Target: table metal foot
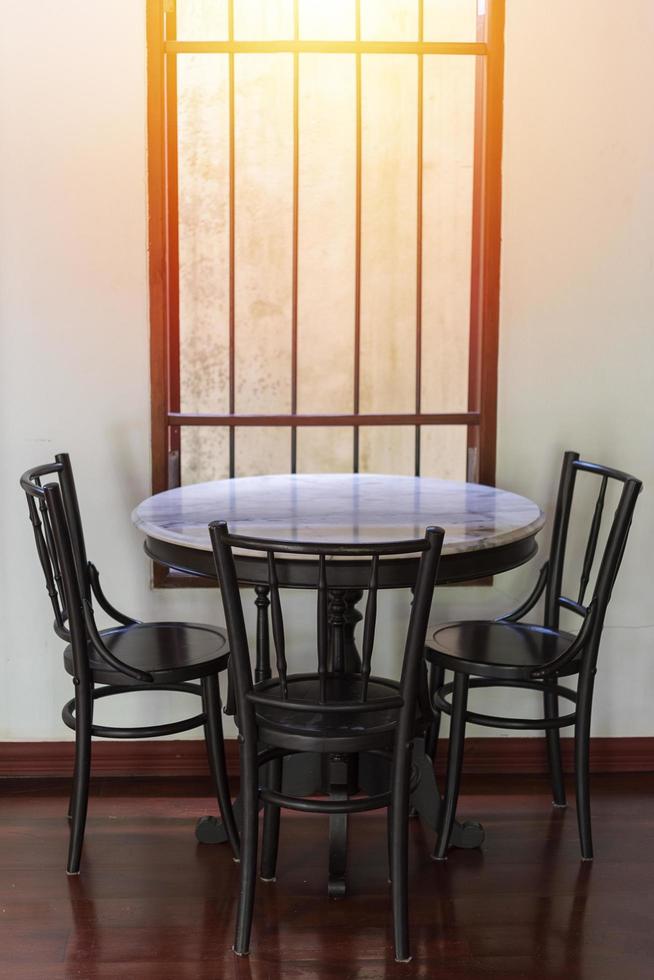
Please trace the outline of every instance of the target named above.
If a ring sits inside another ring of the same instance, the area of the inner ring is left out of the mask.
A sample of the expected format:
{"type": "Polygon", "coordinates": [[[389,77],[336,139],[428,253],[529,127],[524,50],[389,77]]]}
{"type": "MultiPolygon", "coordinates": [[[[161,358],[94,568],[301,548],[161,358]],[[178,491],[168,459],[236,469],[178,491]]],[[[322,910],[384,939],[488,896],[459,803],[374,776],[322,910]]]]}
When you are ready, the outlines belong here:
{"type": "MultiPolygon", "coordinates": [[[[425,827],[436,834],[439,829],[441,801],[431,760],[424,751],[423,738],[415,739],[413,750],[413,761],[420,769],[420,781],[411,798],[411,811],[417,815],[425,827]]],[[[320,788],[320,757],[308,754],[287,757],[284,767],[284,791],[293,795],[311,794],[320,788]]],[[[347,838],[347,815],[331,815],[330,820],[330,871],[328,892],[331,897],[342,897],[345,893],[345,877],[347,838]]],[[[388,784],[388,762],[377,756],[363,755],[359,769],[359,783],[370,795],[384,791],[388,784]]],[[[481,846],[486,836],[482,824],[472,821],[454,822],[451,838],[451,846],[471,850],[481,846]]],[[[222,844],[228,839],[219,816],[202,816],[197,822],[195,832],[197,840],[204,844],[222,844]]],[[[348,773],[348,763],[344,759],[341,763],[345,768],[345,792],[335,770],[335,761],[330,765],[329,790],[331,799],[344,799],[339,793],[346,792],[348,780],[352,781],[352,773],[348,773]]],[[[241,825],[241,805],[239,796],[234,802],[234,813],[237,825],[241,825]]]]}
{"type": "MultiPolygon", "coordinates": [[[[310,795],[320,790],[322,777],[321,762],[321,756],[314,754],[304,753],[286,757],[284,761],[283,774],[283,792],[296,796],[310,795]]],[[[221,844],[227,842],[227,836],[219,816],[207,815],[199,818],[196,823],[195,833],[197,841],[204,844],[221,844]]],[[[240,793],[233,802],[233,810],[237,828],[241,829],[242,813],[240,793]]],[[[260,809],[264,806],[260,802],[260,809]]]]}
{"type": "Polygon", "coordinates": [[[472,821],[465,821],[461,822],[455,821],[450,840],[451,846],[467,849],[475,849],[481,847],[485,838],[485,832],[483,827],[480,823],[472,821]]]}
{"type": "Polygon", "coordinates": [[[219,844],[227,841],[227,836],[221,820],[217,817],[209,815],[200,817],[196,822],[195,835],[198,842],[204,844],[219,844]]]}
{"type": "MultiPolygon", "coordinates": [[[[418,766],[420,773],[420,781],[411,798],[411,805],[417,812],[424,826],[433,832],[438,833],[440,825],[441,798],[438,789],[432,761],[425,753],[423,737],[414,740],[413,751],[413,762],[418,766]]],[[[451,836],[451,845],[459,848],[472,849],[480,847],[485,838],[485,832],[481,824],[471,821],[460,822],[455,820],[451,836]]]]}

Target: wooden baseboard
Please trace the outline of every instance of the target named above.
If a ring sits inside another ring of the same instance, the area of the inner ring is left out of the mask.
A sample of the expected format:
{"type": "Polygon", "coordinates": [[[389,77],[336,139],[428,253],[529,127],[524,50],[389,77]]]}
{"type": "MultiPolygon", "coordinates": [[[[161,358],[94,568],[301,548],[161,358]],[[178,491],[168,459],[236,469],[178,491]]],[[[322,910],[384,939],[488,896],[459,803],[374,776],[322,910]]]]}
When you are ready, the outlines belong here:
{"type": "MultiPolygon", "coordinates": [[[[93,740],[92,757],[92,774],[96,776],[125,777],[185,777],[208,776],[209,770],[205,745],[203,739],[183,740],[162,739],[152,740],[93,740]]],[[[74,752],[74,741],[44,741],[40,742],[0,742],[0,777],[62,777],[72,775],[74,752]]],[[[238,746],[236,740],[230,738],[225,745],[228,770],[235,775],[238,771],[238,746]]]]}
{"type": "MultiPolygon", "coordinates": [[[[206,751],[202,740],[94,741],[92,771],[95,776],[128,777],[195,777],[208,775],[206,751]]],[[[504,737],[471,738],[466,741],[464,772],[472,774],[543,774],[548,772],[544,738],[504,737]]],[[[39,742],[0,742],[0,777],[68,777],[72,773],[74,746],[72,741],[43,741],[39,742]]],[[[645,772],[654,771],[654,737],[635,737],[631,738],[595,738],[591,740],[591,772],[596,773],[645,772]]],[[[226,741],[227,764],[230,775],[238,776],[238,744],[233,738],[226,741]]],[[[562,738],[564,768],[571,773],[573,766],[573,739],[562,738]]],[[[437,756],[437,769],[442,771],[447,753],[447,741],[441,739],[437,756]]]]}
{"type": "MultiPolygon", "coordinates": [[[[544,774],[548,772],[545,738],[509,737],[473,738],[467,739],[464,760],[464,772],[478,774],[544,774]]],[[[591,739],[590,758],[590,768],[593,773],[646,772],[654,771],[654,737],[623,737],[609,738],[597,737],[591,739]]],[[[574,740],[570,737],[561,739],[564,771],[572,774],[574,767],[574,740]]],[[[440,761],[437,756],[437,769],[444,765],[446,750],[446,740],[439,740],[440,761]]]]}

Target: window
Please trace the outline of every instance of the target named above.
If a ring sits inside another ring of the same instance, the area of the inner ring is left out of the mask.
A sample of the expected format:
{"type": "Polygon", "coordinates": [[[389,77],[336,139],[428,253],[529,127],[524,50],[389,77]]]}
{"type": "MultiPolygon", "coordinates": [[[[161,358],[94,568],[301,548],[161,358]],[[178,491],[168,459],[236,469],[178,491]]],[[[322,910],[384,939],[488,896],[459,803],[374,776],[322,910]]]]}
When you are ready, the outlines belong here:
{"type": "Polygon", "coordinates": [[[265,472],[364,471],[414,473],[494,483],[500,220],[500,178],[504,0],[175,0],[148,0],[150,258],[154,493],[182,483],[265,472]]]}

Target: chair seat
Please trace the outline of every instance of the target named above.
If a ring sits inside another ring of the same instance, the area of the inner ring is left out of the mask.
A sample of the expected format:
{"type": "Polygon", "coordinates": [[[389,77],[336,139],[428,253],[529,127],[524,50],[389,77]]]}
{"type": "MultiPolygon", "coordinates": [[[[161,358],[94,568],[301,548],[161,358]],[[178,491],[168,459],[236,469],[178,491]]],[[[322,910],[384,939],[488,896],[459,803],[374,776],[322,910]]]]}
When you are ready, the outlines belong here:
{"type": "MultiPolygon", "coordinates": [[[[155,683],[177,683],[210,675],[226,669],[229,656],[227,636],[223,629],[201,624],[170,622],[156,622],[122,626],[101,631],[102,639],[112,654],[130,666],[149,672],[153,675],[155,683]]],[[[134,680],[116,670],[100,658],[93,647],[89,643],[89,660],[94,682],[122,686],[134,686],[134,680]]],[[[64,664],[68,674],[73,674],[72,648],[69,644],[64,651],[64,664]]]]}
{"type": "MultiPolygon", "coordinates": [[[[528,680],[533,671],[543,667],[552,662],[569,648],[574,639],[572,634],[561,631],[555,631],[531,624],[489,621],[463,621],[432,627],[428,630],[426,645],[426,657],[431,663],[458,672],[483,677],[502,679],[528,680]]],[[[573,674],[579,671],[581,661],[577,658],[566,666],[562,674],[573,674]]]]}
{"type": "MultiPolygon", "coordinates": [[[[355,751],[386,744],[398,720],[399,708],[396,703],[399,695],[399,684],[394,680],[371,676],[368,686],[366,710],[321,711],[319,705],[320,683],[318,674],[288,675],[288,701],[314,703],[315,710],[297,710],[282,700],[280,683],[277,678],[259,683],[254,688],[253,695],[279,700],[279,705],[255,703],[256,719],[261,731],[262,740],[268,744],[288,748],[297,748],[306,751],[355,751]],[[368,706],[376,701],[379,705],[373,711],[368,706]]],[[[355,674],[329,675],[326,682],[326,702],[332,704],[339,702],[359,702],[361,695],[361,676],[355,674]]]]}

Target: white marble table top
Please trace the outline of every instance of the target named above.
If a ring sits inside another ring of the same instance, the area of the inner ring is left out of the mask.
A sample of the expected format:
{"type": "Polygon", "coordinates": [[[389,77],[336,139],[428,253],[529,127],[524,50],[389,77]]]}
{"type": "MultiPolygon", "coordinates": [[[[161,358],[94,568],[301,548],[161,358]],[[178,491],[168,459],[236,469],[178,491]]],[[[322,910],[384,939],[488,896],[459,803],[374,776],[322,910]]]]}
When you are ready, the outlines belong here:
{"type": "Polygon", "coordinates": [[[191,485],[166,491],[144,500],[132,513],[133,523],[150,538],[205,551],[211,551],[208,523],[225,519],[231,532],[272,539],[340,543],[371,543],[422,537],[428,525],[442,526],[445,531],[443,554],[463,553],[501,546],[532,536],[544,525],[544,515],[536,504],[524,497],[492,487],[421,477],[363,474],[304,474],[249,477],[191,485]]]}

